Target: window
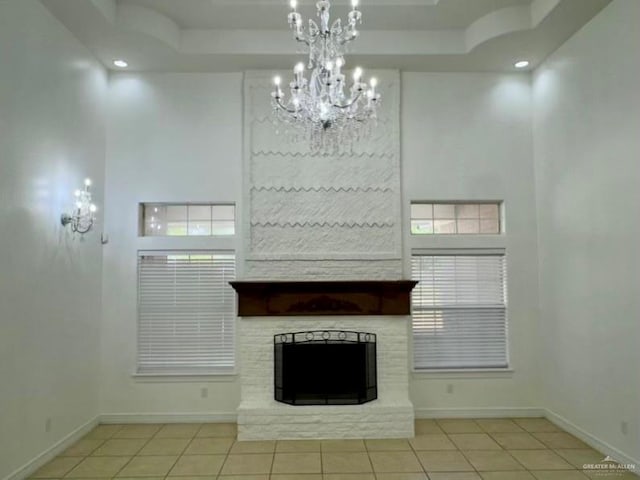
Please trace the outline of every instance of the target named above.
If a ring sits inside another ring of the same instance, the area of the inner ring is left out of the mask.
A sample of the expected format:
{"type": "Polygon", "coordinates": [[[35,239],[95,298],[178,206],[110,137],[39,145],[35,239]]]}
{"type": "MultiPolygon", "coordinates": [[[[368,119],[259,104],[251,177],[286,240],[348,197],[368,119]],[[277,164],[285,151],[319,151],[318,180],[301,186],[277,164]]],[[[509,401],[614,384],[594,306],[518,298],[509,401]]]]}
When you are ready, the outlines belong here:
{"type": "Polygon", "coordinates": [[[235,278],[235,255],[228,253],[206,251],[200,252],[175,251],[171,252],[139,252],[138,261],[138,348],[137,365],[139,374],[196,374],[219,373],[232,370],[234,366],[234,344],[235,294],[228,282],[235,278]]]}
{"type": "Polygon", "coordinates": [[[156,203],[145,203],[141,205],[142,217],[142,235],[147,236],[226,236],[235,234],[235,206],[220,204],[178,204],[156,203]]]}
{"type": "Polygon", "coordinates": [[[446,234],[497,234],[501,233],[500,216],[500,203],[495,202],[491,203],[411,203],[411,233],[415,235],[446,234]]]}
{"type": "Polygon", "coordinates": [[[508,367],[507,342],[506,296],[506,280],[505,255],[501,254],[456,254],[412,255],[412,278],[419,281],[412,294],[414,359],[414,369],[459,369],[504,368],[508,367]]]}

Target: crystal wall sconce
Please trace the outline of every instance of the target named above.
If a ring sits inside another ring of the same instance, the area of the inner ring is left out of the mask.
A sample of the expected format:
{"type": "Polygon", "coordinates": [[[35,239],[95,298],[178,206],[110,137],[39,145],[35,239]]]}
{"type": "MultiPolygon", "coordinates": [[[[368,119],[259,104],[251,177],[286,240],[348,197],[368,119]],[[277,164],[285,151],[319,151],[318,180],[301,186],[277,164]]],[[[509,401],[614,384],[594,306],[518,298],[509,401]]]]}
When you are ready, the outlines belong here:
{"type": "Polygon", "coordinates": [[[96,205],[91,202],[92,198],[90,193],[91,181],[88,177],[84,182],[84,190],[75,190],[75,206],[72,214],[64,213],[61,216],[61,224],[64,226],[70,225],[73,232],[83,234],[88,233],[93,227],[95,220],[95,213],[97,209],[96,205]]]}

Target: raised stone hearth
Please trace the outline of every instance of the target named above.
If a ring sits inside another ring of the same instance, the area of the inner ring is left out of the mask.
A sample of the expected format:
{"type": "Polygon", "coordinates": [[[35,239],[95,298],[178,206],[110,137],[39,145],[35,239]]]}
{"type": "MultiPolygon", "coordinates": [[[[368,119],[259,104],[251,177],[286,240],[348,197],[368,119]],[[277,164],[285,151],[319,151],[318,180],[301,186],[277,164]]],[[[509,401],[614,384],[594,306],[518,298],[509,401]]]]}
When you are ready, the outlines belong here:
{"type": "Polygon", "coordinates": [[[238,439],[244,440],[289,439],[312,438],[328,439],[335,438],[400,438],[413,436],[414,420],[414,410],[408,396],[408,337],[409,317],[367,316],[331,316],[327,317],[254,317],[240,318],[238,331],[241,373],[241,403],[238,410],[238,439]],[[274,336],[284,332],[324,330],[343,330],[358,331],[364,329],[377,335],[378,399],[362,405],[318,406],[293,406],[277,402],[274,398],[274,336]]]}

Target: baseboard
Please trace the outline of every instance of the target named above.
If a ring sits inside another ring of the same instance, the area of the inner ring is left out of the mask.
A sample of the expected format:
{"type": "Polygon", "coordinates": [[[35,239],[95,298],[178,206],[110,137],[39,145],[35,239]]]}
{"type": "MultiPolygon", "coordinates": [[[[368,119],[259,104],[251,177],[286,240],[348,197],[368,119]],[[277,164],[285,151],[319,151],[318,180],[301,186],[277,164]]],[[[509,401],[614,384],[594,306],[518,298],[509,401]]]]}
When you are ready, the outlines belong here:
{"type": "Polygon", "coordinates": [[[573,435],[597,450],[611,457],[617,462],[621,464],[632,464],[636,465],[636,475],[640,475],[640,459],[636,459],[628,455],[584,430],[563,417],[550,410],[545,409],[545,417],[550,421],[562,429],[573,435]]]}
{"type": "Polygon", "coordinates": [[[82,425],[61,439],[49,448],[30,461],[7,476],[2,480],[21,480],[29,476],[41,467],[68,448],[95,427],[100,422],[100,416],[96,417],[82,425]]]}
{"type": "Polygon", "coordinates": [[[418,419],[443,418],[511,418],[534,417],[545,417],[545,409],[531,407],[489,407],[485,408],[415,408],[415,417],[418,419]]]}
{"type": "Polygon", "coordinates": [[[118,424],[141,423],[221,423],[236,422],[238,413],[234,412],[200,413],[112,413],[100,415],[99,422],[105,424],[118,424]]]}

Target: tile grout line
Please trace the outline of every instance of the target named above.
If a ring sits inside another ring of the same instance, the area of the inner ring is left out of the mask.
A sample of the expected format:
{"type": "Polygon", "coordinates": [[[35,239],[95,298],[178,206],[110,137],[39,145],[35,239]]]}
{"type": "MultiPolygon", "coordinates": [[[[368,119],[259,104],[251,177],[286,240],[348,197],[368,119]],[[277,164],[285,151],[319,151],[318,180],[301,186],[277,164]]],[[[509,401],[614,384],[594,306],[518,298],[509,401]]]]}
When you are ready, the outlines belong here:
{"type": "MultiPolygon", "coordinates": [[[[119,430],[116,430],[112,435],[111,437],[108,437],[104,439],[96,439],[98,440],[102,440],[102,442],[88,453],[87,455],[83,456],[85,459],[89,457],[102,446],[116,434],[119,430]]],[[[87,435],[84,436],[83,439],[86,439],[87,435]]],[[[66,474],[70,473],[73,468],[72,469],[66,474]]],[[[69,447],[70,449],[73,445],[69,447]]],[[[122,427],[121,425],[120,430],[122,427]]],[[[82,462],[81,460],[80,464],[82,462]]],[[[78,464],[79,466],[79,463],[78,464]]],[[[64,479],[64,476],[63,477],[64,479]]]]}
{"type": "MultiPolygon", "coordinates": [[[[117,478],[118,476],[126,466],[130,464],[136,456],[135,454],[131,456],[131,457],[116,473],[112,478],[117,478]]],[[[151,435],[143,445],[138,452],[142,450],[151,440],[157,433],[157,432],[155,434],[151,435]]],[[[110,439],[114,439],[115,434],[119,432],[124,429],[124,424],[121,429],[120,429],[116,432],[114,434],[110,439]]],[[[159,431],[163,427],[160,427],[159,431]]]]}
{"type": "Polygon", "coordinates": [[[201,427],[202,429],[202,424],[196,431],[193,436],[186,444],[182,451],[177,457],[176,461],[170,468],[167,472],[166,477],[169,477],[172,471],[180,460],[184,455],[185,452],[196,437],[195,436],[200,430],[201,427]]]}
{"type": "MultiPolygon", "coordinates": [[[[225,454],[225,457],[219,470],[216,476],[216,480],[222,475],[222,472],[228,460],[234,445],[237,443],[237,434],[238,436],[237,430],[237,426],[236,428],[236,433],[231,444],[227,450],[225,454]]],[[[203,427],[204,429],[204,423],[203,426],[198,430],[198,434],[203,427]]],[[[197,433],[196,436],[197,438],[197,433]]]]}
{"type": "Polygon", "coordinates": [[[363,442],[368,461],[371,468],[371,471],[374,476],[374,478],[377,478],[371,457],[369,453],[368,446],[367,448],[366,440],[363,439],[363,442]]]}
{"type": "MultiPolygon", "coordinates": [[[[72,478],[67,476],[87,459],[91,458],[93,453],[96,451],[106,443],[111,440],[114,440],[115,435],[123,429],[125,425],[122,425],[119,429],[112,433],[110,437],[108,437],[97,447],[88,455],[86,456],[65,474],[62,477],[63,479],[72,478]]],[[[132,457],[118,470],[113,478],[118,475],[123,468],[130,463],[134,456],[130,456],[132,457]]],[[[125,456],[129,455],[112,455],[110,456],[104,456],[106,457],[125,456]]],[[[99,457],[93,457],[96,458],[101,458],[99,457]]]]}
{"type": "Polygon", "coordinates": [[[278,441],[274,442],[274,449],[272,453],[272,456],[270,469],[269,473],[268,478],[270,480],[272,475],[273,475],[273,469],[275,461],[275,451],[277,447],[277,442],[278,441]]]}
{"type": "MultiPolygon", "coordinates": [[[[426,468],[422,463],[418,454],[418,452],[408,438],[407,441],[412,452],[413,452],[417,459],[423,471],[428,480],[430,478],[427,472],[426,468]]],[[[415,438],[415,432],[413,438],[415,438]]]]}

